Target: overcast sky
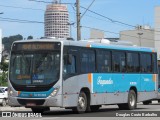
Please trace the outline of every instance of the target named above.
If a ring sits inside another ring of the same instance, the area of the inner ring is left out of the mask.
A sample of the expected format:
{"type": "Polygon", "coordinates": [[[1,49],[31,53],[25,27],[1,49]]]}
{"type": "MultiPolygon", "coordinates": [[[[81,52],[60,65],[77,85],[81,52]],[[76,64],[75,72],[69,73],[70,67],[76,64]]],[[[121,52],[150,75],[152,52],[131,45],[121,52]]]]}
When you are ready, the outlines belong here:
{"type": "MultiPolygon", "coordinates": [[[[30,35],[31,35],[35,38],[39,38],[43,36],[44,36],[44,24],[42,23],[23,23],[13,22],[8,22],[8,19],[18,19],[31,21],[44,22],[44,13],[47,3],[28,1],[30,0],[0,0],[0,13],[3,12],[3,14],[0,14],[0,29],[1,27],[3,33],[3,37],[19,34],[23,35],[25,38],[30,35]],[[28,9],[12,8],[15,7],[31,8],[32,9],[28,9]]],[[[95,1],[89,9],[104,16],[110,18],[114,21],[118,21],[131,25],[135,26],[138,25],[150,25],[153,29],[154,27],[154,12],[155,6],[160,6],[160,1],[158,0],[95,0],[95,1]]],[[[119,33],[119,31],[133,29],[135,28],[125,25],[119,24],[115,22],[112,22],[105,18],[94,14],[88,11],[83,17],[81,20],[81,25],[83,26],[92,27],[100,29],[107,31],[105,34],[106,37],[119,37],[119,35],[117,34],[109,33],[109,32],[114,32],[119,33]]],[[[70,16],[70,22],[76,22],[76,19],[75,8],[74,4],[76,0],[61,0],[63,4],[64,3],[74,3],[70,5],[68,5],[68,9],[70,16]]],[[[85,39],[89,38],[90,30],[91,29],[83,28],[82,26],[82,38],[85,39]]],[[[88,7],[93,0],[80,0],[80,5],[86,8],[88,7]]],[[[73,36],[76,40],[76,23],[72,28],[72,38],[73,36]]],[[[85,13],[83,8],[81,8],[81,9],[81,14],[85,13]]],[[[52,0],[42,0],[44,1],[51,2],[52,0]]]]}

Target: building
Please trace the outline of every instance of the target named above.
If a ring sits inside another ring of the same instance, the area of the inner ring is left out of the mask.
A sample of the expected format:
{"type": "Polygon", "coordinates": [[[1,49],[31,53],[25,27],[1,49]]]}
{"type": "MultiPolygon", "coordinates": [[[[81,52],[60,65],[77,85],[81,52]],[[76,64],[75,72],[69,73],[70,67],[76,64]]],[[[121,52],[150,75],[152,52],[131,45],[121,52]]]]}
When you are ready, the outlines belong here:
{"type": "Polygon", "coordinates": [[[158,53],[158,59],[160,59],[160,6],[156,6],[158,7],[155,7],[155,48],[157,49],[158,53]]]}
{"type": "Polygon", "coordinates": [[[67,38],[71,35],[69,35],[70,31],[69,24],[69,15],[67,7],[67,5],[55,3],[47,5],[45,13],[45,37],[50,37],[63,38],[67,38]]]}
{"type": "Polygon", "coordinates": [[[2,30],[0,28],[0,63],[2,59],[2,48],[3,50],[2,45],[3,47],[2,42],[2,30]]]}
{"type": "Polygon", "coordinates": [[[100,30],[94,29],[90,29],[90,39],[102,39],[106,36],[104,36],[104,32],[100,30]]]}
{"type": "Polygon", "coordinates": [[[141,46],[150,47],[155,47],[154,40],[154,30],[153,28],[152,30],[150,26],[138,26],[133,30],[129,30],[121,31],[120,34],[120,40],[129,41],[133,43],[133,45],[141,46]]]}
{"type": "Polygon", "coordinates": [[[131,30],[121,31],[120,34],[120,40],[123,40],[130,41],[135,45],[139,46],[152,47],[156,48],[157,50],[158,55],[157,56],[160,61],[160,6],[156,6],[158,7],[155,7],[155,25],[154,29],[152,29],[148,26],[138,26],[135,30],[131,30]]]}

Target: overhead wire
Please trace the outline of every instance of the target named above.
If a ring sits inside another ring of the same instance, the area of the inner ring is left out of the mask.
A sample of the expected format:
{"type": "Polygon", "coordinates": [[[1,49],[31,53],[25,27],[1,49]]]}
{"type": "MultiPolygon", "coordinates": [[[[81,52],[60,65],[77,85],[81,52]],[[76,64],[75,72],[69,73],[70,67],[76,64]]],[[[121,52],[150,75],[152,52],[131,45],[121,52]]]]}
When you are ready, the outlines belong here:
{"type": "MultiPolygon", "coordinates": [[[[108,20],[105,20],[98,18],[92,16],[92,17],[93,18],[101,20],[108,22],[109,21],[114,24],[118,24],[117,23],[121,25],[126,25],[124,26],[132,27],[136,28],[138,26],[136,26],[126,23],[119,21],[113,19],[103,15],[94,11],[90,10],[89,9],[94,2],[96,0],[91,1],[93,2],[87,7],[89,8],[86,8],[82,6],[79,6],[82,8],[86,10],[82,16],[81,18],[84,16],[87,11],[88,11],[97,15],[106,19],[108,20]]],[[[2,20],[0,20],[1,21],[15,22],[24,23],[43,23],[44,25],[44,22],[36,21],[24,20],[16,19],[8,18],[4,18],[0,17],[2,20]]],[[[0,5],[2,7],[18,8],[23,9],[39,10],[46,11],[42,9],[25,8],[23,7],[10,6],[6,5],[0,5]]],[[[37,2],[48,3],[52,3],[54,2],[49,2],[37,0],[28,0],[31,1],[37,2]]],[[[148,29],[146,30],[147,29],[143,29],[141,30],[156,32],[160,32],[160,31],[148,29]]],[[[74,4],[72,3],[61,3],[64,4],[69,4],[71,5],[74,10],[75,10],[73,6],[72,5],[74,4]]],[[[85,16],[91,17],[91,16],[87,15],[85,16]]]]}
{"type": "MultiPolygon", "coordinates": [[[[104,18],[105,18],[114,23],[118,23],[132,27],[136,27],[136,26],[126,23],[120,21],[114,20],[101,14],[88,9],[89,12],[93,13],[104,18]]],[[[87,10],[87,8],[86,8],[82,6],[79,6],[82,8],[87,10]]]]}
{"type": "MultiPolygon", "coordinates": [[[[39,0],[27,0],[30,1],[42,3],[48,3],[46,4],[50,3],[54,3],[52,2],[45,1],[39,0]]],[[[75,4],[73,3],[58,3],[61,4],[75,4]]]]}
{"type": "Polygon", "coordinates": [[[1,7],[6,7],[11,8],[22,9],[33,10],[37,10],[44,11],[46,10],[40,9],[35,9],[31,8],[19,7],[15,6],[5,5],[0,4],[1,7]]]}
{"type": "Polygon", "coordinates": [[[93,4],[95,1],[96,0],[93,0],[90,5],[89,5],[85,11],[81,16],[80,19],[84,18],[83,17],[89,9],[93,4]]]}

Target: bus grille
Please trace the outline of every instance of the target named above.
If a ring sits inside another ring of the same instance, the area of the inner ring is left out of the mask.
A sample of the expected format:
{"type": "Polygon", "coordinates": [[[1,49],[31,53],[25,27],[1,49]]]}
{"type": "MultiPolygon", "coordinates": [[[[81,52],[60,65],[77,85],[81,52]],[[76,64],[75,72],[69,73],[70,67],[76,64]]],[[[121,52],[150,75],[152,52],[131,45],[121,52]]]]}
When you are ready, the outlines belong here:
{"type": "Polygon", "coordinates": [[[27,104],[31,103],[37,105],[43,105],[45,101],[44,99],[39,100],[35,100],[25,99],[18,99],[19,104],[26,106],[27,104]]]}

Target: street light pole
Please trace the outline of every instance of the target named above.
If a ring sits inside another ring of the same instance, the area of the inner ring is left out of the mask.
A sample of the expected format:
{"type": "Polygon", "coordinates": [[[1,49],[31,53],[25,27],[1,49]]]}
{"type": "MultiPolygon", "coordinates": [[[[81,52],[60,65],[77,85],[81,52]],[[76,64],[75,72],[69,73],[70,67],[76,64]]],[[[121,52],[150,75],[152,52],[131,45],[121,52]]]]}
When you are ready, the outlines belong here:
{"type": "Polygon", "coordinates": [[[141,47],[141,37],[143,34],[144,33],[140,32],[136,34],[140,35],[139,36],[139,43],[141,47]]]}

